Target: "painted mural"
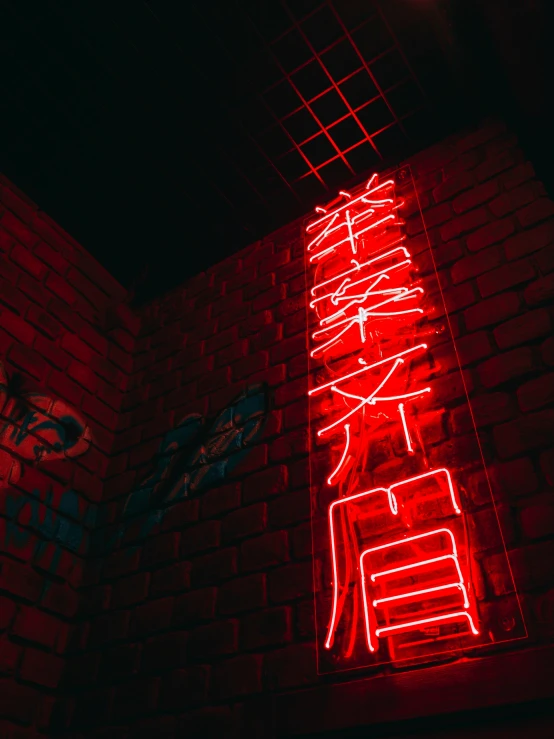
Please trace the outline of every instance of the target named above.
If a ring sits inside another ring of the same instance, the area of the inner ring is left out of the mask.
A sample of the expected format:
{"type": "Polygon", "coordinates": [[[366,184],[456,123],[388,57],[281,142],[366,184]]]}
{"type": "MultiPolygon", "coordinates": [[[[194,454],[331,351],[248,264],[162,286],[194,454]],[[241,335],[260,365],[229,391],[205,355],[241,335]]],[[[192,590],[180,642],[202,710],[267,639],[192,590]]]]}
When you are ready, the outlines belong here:
{"type": "Polygon", "coordinates": [[[105,553],[117,547],[126,531],[132,526],[137,527],[136,538],[142,539],[155,530],[161,523],[173,504],[181,500],[202,495],[208,490],[224,483],[231,473],[242,464],[261,435],[266,421],[269,408],[268,387],[264,384],[255,384],[248,387],[214,418],[210,419],[197,414],[189,414],[164,436],[152,466],[152,470],[128,496],[119,525],[108,533],[98,532],[94,544],[94,554],[105,553]]]}
{"type": "Polygon", "coordinates": [[[61,574],[72,555],[106,554],[118,547],[124,535],[131,529],[142,539],[157,528],[173,504],[181,500],[197,496],[223,483],[245,460],[263,431],[269,408],[268,389],[263,383],[249,386],[213,419],[197,414],[188,415],[164,436],[149,472],[127,498],[119,521],[114,527],[103,527],[96,506],[87,504],[81,495],[72,489],[63,490],[59,484],[53,482],[44,489],[27,485],[33,467],[44,465],[47,472],[49,461],[75,458],[87,452],[91,442],[91,432],[77,412],[64,403],[36,390],[27,390],[22,379],[16,374],[9,376],[0,362],[0,490],[2,511],[6,518],[5,534],[0,534],[0,549],[27,561],[38,562],[52,574],[61,574]]]}
{"type": "Polygon", "coordinates": [[[28,389],[22,377],[16,373],[10,375],[0,361],[0,485],[1,509],[6,518],[4,534],[0,541],[0,548],[20,559],[32,561],[52,573],[59,572],[61,561],[69,562],[69,568],[74,565],[72,554],[83,555],[88,547],[88,531],[93,523],[94,508],[85,506],[82,497],[72,489],[64,490],[53,482],[44,488],[28,486],[27,476],[31,477],[32,467],[48,466],[48,462],[63,459],[74,459],[86,453],[91,445],[91,431],[79,414],[63,401],[54,399],[42,392],[28,389]],[[18,484],[26,493],[17,488],[18,484]]]}
{"type": "Polygon", "coordinates": [[[16,484],[22,473],[22,461],[38,464],[66,457],[75,458],[85,453],[89,448],[91,441],[91,432],[78,413],[61,400],[56,400],[41,392],[26,390],[22,376],[16,373],[9,376],[3,364],[0,361],[0,487],[16,484]]]}

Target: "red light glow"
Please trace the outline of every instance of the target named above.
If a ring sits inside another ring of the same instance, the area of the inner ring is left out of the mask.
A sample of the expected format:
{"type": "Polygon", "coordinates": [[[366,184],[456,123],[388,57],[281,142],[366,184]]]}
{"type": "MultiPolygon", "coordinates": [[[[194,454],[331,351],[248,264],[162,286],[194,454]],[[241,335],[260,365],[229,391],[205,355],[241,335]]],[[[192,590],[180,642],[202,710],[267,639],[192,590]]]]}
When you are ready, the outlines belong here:
{"type": "Polygon", "coordinates": [[[461,520],[463,516],[451,470],[445,467],[430,469],[410,409],[431,397],[428,344],[416,341],[418,323],[425,316],[424,293],[402,230],[394,179],[379,184],[375,174],[357,197],[342,191],[330,206],[315,209],[323,215],[308,225],[308,260],[316,269],[309,307],[317,317],[317,327],[312,331],[310,357],[324,363],[308,394],[320,403],[315,437],[344,437],[343,445],[330,447],[331,456],[340,451],[325,481],[338,495],[328,506],[328,525],[332,575],[332,597],[324,645],[330,651],[343,621],[348,598],[354,599],[345,656],[353,655],[358,621],[362,620],[366,646],[371,654],[387,648],[388,641],[414,632],[416,641],[436,628],[439,638],[473,638],[479,634],[479,621],[471,580],[469,550],[461,520]],[[367,447],[382,427],[400,429],[404,453],[419,466],[419,474],[403,475],[392,484],[363,491],[364,472],[359,462],[367,459],[367,447]],[[421,511],[427,507],[435,509],[434,523],[423,517],[421,511]]]}

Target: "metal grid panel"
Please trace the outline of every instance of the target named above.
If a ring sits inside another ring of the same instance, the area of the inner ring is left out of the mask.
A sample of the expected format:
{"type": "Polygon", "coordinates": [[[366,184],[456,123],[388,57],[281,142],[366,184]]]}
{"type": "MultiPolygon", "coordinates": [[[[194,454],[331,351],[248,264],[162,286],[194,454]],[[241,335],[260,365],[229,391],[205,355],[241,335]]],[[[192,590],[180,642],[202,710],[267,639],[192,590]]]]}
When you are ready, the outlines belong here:
{"type": "Polygon", "coordinates": [[[243,16],[280,72],[280,77],[261,91],[258,97],[273,119],[272,124],[254,133],[257,143],[301,200],[308,200],[364,171],[370,166],[402,149],[402,139],[409,137],[404,122],[425,105],[425,97],[421,87],[378,3],[282,1],[280,22],[274,22],[249,8],[243,8],[243,16]]]}

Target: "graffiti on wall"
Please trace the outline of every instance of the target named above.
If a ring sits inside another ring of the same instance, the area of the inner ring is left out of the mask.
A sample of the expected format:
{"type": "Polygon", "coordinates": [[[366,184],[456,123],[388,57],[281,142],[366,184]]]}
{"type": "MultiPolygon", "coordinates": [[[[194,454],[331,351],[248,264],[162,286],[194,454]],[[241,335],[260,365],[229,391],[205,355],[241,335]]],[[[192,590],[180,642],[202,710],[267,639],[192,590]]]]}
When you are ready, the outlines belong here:
{"type": "Polygon", "coordinates": [[[37,464],[62,458],[75,458],[85,453],[89,448],[91,441],[90,429],[75,411],[62,401],[54,399],[40,392],[26,390],[21,375],[15,374],[9,377],[3,364],[0,361],[0,487],[17,483],[22,473],[22,461],[37,464]]]}
{"type": "Polygon", "coordinates": [[[0,544],[4,550],[28,561],[39,562],[51,573],[57,572],[63,559],[72,557],[70,553],[83,555],[88,545],[88,530],[92,523],[93,508],[85,508],[83,499],[73,489],[61,490],[59,485],[52,482],[44,489],[26,486],[25,474],[29,475],[30,466],[41,466],[59,459],[74,459],[86,453],[91,445],[91,430],[76,411],[63,401],[54,399],[39,391],[27,389],[21,376],[16,373],[9,375],[0,361],[0,488],[2,492],[2,510],[6,518],[5,533],[0,544]],[[19,484],[28,491],[26,495],[14,486],[19,484]]]}
{"type": "Polygon", "coordinates": [[[161,523],[173,504],[184,499],[199,496],[208,490],[224,483],[235,470],[244,463],[254,444],[259,440],[266,422],[269,408],[269,398],[267,386],[263,384],[255,384],[248,387],[212,420],[197,414],[188,415],[164,436],[152,465],[152,470],[128,496],[120,523],[107,537],[99,531],[95,544],[95,553],[111,551],[116,548],[122,537],[131,525],[138,525],[135,538],[142,539],[154,531],[161,523]]]}

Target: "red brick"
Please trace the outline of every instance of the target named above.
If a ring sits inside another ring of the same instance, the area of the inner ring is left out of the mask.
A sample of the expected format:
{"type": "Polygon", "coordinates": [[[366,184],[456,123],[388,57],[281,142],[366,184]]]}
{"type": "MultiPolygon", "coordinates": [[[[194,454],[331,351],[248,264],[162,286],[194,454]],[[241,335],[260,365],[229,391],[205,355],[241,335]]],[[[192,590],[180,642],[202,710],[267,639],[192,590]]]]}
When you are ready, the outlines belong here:
{"type": "Polygon", "coordinates": [[[247,456],[228,472],[228,476],[230,479],[248,475],[266,466],[267,464],[267,446],[263,444],[251,448],[247,456]]]}
{"type": "Polygon", "coordinates": [[[285,465],[278,465],[267,469],[250,476],[243,482],[243,500],[247,503],[259,500],[263,500],[273,496],[282,494],[287,489],[288,479],[288,471],[285,465]]]}
{"type": "Polygon", "coordinates": [[[474,331],[485,326],[493,325],[513,316],[519,311],[520,303],[518,296],[515,292],[509,292],[478,302],[477,304],[466,309],[464,313],[465,324],[468,331],[474,331]]]}
{"type": "Polygon", "coordinates": [[[233,547],[228,547],[195,559],[193,563],[192,578],[195,587],[207,585],[216,584],[222,580],[229,578],[237,573],[237,550],[233,547]]]}
{"type": "Polygon", "coordinates": [[[278,364],[282,362],[285,362],[293,357],[306,351],[306,335],[299,335],[282,341],[270,350],[270,360],[272,365],[278,364]]]}
{"type": "Polygon", "coordinates": [[[233,380],[240,380],[250,376],[257,372],[261,372],[267,369],[268,365],[268,356],[267,352],[263,351],[253,355],[247,356],[233,364],[232,370],[233,380]]]}
{"type": "Polygon", "coordinates": [[[537,362],[530,348],[526,347],[522,347],[498,355],[482,363],[478,368],[479,377],[483,385],[488,388],[494,387],[505,382],[532,372],[537,368],[537,362]]]}
{"type": "Polygon", "coordinates": [[[39,609],[23,608],[19,613],[13,628],[13,634],[22,639],[40,644],[41,646],[52,649],[55,647],[60,631],[60,623],[58,619],[45,613],[39,609]]]}
{"type": "Polygon", "coordinates": [[[548,485],[554,486],[554,447],[541,454],[540,461],[541,468],[548,485]]]}
{"type": "Polygon", "coordinates": [[[112,587],[111,606],[114,608],[124,608],[138,603],[142,601],[146,598],[148,587],[148,573],[139,573],[119,579],[112,587]]]}
{"type": "Polygon", "coordinates": [[[288,547],[288,537],[286,531],[277,531],[279,532],[268,533],[245,541],[241,546],[241,563],[243,571],[250,571],[264,569],[267,567],[287,562],[289,558],[288,547]]]}
{"type": "Polygon", "coordinates": [[[53,249],[47,244],[44,242],[40,242],[35,248],[34,252],[37,257],[50,267],[63,276],[66,273],[69,266],[69,262],[61,256],[61,254],[53,249]]]}
{"type": "Polygon", "coordinates": [[[520,513],[521,526],[522,532],[525,537],[533,539],[540,538],[554,534],[554,504],[552,503],[551,496],[544,496],[537,499],[536,503],[522,509],[520,513]]]}
{"type": "Polygon", "coordinates": [[[505,459],[516,456],[525,452],[551,443],[554,433],[554,409],[549,409],[527,415],[499,426],[494,429],[495,444],[501,459],[505,459]]]}
{"type": "Polygon", "coordinates": [[[525,343],[549,334],[551,330],[551,321],[549,313],[546,309],[542,308],[527,312],[497,327],[494,331],[494,335],[496,342],[500,349],[510,348],[519,344],[525,343]]]}
{"type": "Polygon", "coordinates": [[[88,279],[80,272],[76,269],[72,268],[71,267],[67,275],[68,282],[91,304],[93,308],[99,309],[101,306],[105,305],[108,299],[104,292],[100,290],[88,279]]]}
{"type": "Polygon", "coordinates": [[[273,255],[262,260],[259,265],[259,274],[261,275],[278,270],[278,268],[282,267],[290,262],[290,249],[282,249],[273,255]]]}
{"type": "Polygon", "coordinates": [[[22,318],[4,309],[0,314],[0,323],[3,329],[23,344],[27,345],[31,345],[35,337],[36,333],[32,326],[22,318]]]}
{"type": "Polygon", "coordinates": [[[469,433],[473,428],[473,422],[477,428],[489,425],[497,424],[508,420],[514,416],[516,410],[511,396],[506,393],[488,393],[471,399],[471,415],[468,407],[464,404],[454,409],[451,413],[451,427],[455,435],[469,433]]]}
{"type": "MultiPolygon", "coordinates": [[[[202,705],[206,702],[209,676],[209,666],[197,665],[187,669],[177,670],[170,673],[162,678],[162,685],[160,693],[160,707],[164,710],[176,711],[202,705]]],[[[145,733],[145,738],[153,735],[162,736],[158,726],[153,729],[149,729],[149,733],[145,733]]],[[[172,735],[169,730],[167,736],[172,735]]]]}
{"type": "Polygon", "coordinates": [[[23,599],[30,601],[37,601],[41,594],[43,587],[43,578],[28,566],[23,565],[12,561],[5,560],[1,562],[0,577],[0,589],[4,590],[23,599]]]}
{"type": "MultiPolygon", "coordinates": [[[[37,715],[39,708],[39,704],[37,691],[27,686],[17,683],[12,679],[0,679],[0,713],[3,718],[15,720],[21,722],[29,723],[34,720],[37,715]]],[[[24,739],[16,734],[11,735],[7,733],[5,739],[24,739]]],[[[28,734],[28,739],[32,739],[37,733],[33,727],[29,736],[28,734]]],[[[10,730],[14,728],[13,724],[8,726],[10,730]]]]}
{"type": "Polygon", "coordinates": [[[47,277],[44,284],[53,294],[69,305],[72,306],[77,302],[77,294],[65,279],[52,272],[50,272],[47,277]]]}
{"type": "Polygon", "coordinates": [[[526,228],[548,218],[554,217],[554,204],[549,198],[539,198],[532,203],[517,211],[516,216],[520,224],[524,228],[526,228]]]}
{"type": "Polygon", "coordinates": [[[492,121],[486,125],[482,125],[475,131],[467,135],[463,138],[457,141],[455,145],[457,150],[460,152],[464,152],[471,149],[486,143],[505,132],[506,128],[504,124],[496,121],[492,121]]]}
{"type": "Polygon", "coordinates": [[[541,345],[541,355],[544,362],[549,366],[554,366],[554,337],[550,337],[545,341],[541,345]]]}
{"type": "Polygon", "coordinates": [[[436,203],[440,203],[445,200],[450,200],[455,195],[471,187],[473,183],[473,175],[466,171],[463,171],[459,173],[447,178],[444,182],[437,186],[433,191],[433,196],[436,203]]]}
{"type": "Polygon", "coordinates": [[[314,682],[317,674],[315,648],[314,644],[296,644],[288,646],[283,649],[273,651],[267,654],[264,663],[264,672],[268,688],[277,690],[306,685],[314,682]]]}
{"type": "Polygon", "coordinates": [[[191,566],[189,562],[178,562],[159,569],[152,573],[149,592],[152,597],[173,593],[178,593],[189,587],[190,583],[190,572],[191,566]]]}
{"type": "Polygon", "coordinates": [[[64,665],[64,660],[54,655],[33,649],[27,648],[25,651],[20,669],[20,675],[23,680],[41,685],[50,688],[56,688],[59,684],[62,676],[64,665]]]}
{"type": "Polygon", "coordinates": [[[102,653],[99,671],[99,678],[110,680],[132,674],[137,670],[139,650],[137,645],[122,645],[111,648],[102,653]]]}
{"type": "Polygon", "coordinates": [[[46,312],[33,305],[30,305],[27,311],[27,320],[44,335],[52,339],[56,339],[60,334],[62,330],[61,325],[46,312]]]}
{"type": "Polygon", "coordinates": [[[472,283],[467,283],[449,288],[443,291],[443,297],[446,308],[449,314],[454,313],[474,303],[476,298],[472,283]]]}
{"type": "Polygon", "coordinates": [[[489,203],[489,207],[495,216],[502,217],[532,202],[536,196],[535,191],[532,184],[524,184],[509,192],[503,193],[489,203]]]}
{"type": "Polygon", "coordinates": [[[174,604],[172,622],[173,626],[183,626],[188,627],[199,622],[211,620],[215,615],[216,603],[218,599],[217,590],[215,587],[210,587],[191,591],[176,598],[174,604]]]}
{"type": "MultiPolygon", "coordinates": [[[[6,637],[0,639],[0,673],[5,674],[15,674],[21,655],[23,651],[23,647],[13,643],[6,637]]],[[[2,727],[0,723],[0,731],[2,727]]]]}
{"type": "Polygon", "coordinates": [[[62,370],[66,369],[70,362],[70,358],[66,353],[59,349],[50,342],[41,336],[37,336],[34,341],[33,345],[35,349],[42,357],[45,360],[58,369],[62,370]]]}
{"type": "Polygon", "coordinates": [[[38,380],[43,382],[47,376],[49,368],[47,364],[37,352],[31,348],[14,344],[9,351],[9,359],[12,364],[19,369],[38,380]]]}
{"type": "Polygon", "coordinates": [[[4,279],[0,279],[0,303],[4,304],[13,311],[23,316],[28,306],[28,299],[22,294],[21,290],[13,286],[4,279]]]}
{"type": "Polygon", "coordinates": [[[221,523],[218,521],[211,520],[201,522],[195,526],[189,527],[183,534],[181,545],[181,557],[187,557],[198,552],[204,551],[218,547],[220,542],[220,535],[221,523]]]}
{"type": "Polygon", "coordinates": [[[186,655],[189,636],[186,632],[172,632],[150,638],[144,645],[141,662],[141,670],[144,672],[160,672],[172,669],[183,667],[187,665],[187,659],[186,655]]]}
{"type": "Polygon", "coordinates": [[[266,349],[281,341],[283,332],[283,325],[278,323],[272,323],[255,336],[251,337],[249,343],[250,353],[253,354],[261,350],[266,349]]]}
{"type": "Polygon", "coordinates": [[[16,239],[27,247],[31,248],[36,244],[40,237],[20,221],[12,212],[6,210],[2,216],[2,226],[13,235],[16,239]]]}
{"type": "Polygon", "coordinates": [[[465,366],[479,360],[483,359],[493,353],[488,334],[484,331],[480,331],[473,334],[469,334],[456,340],[456,347],[458,356],[461,366],[465,366]]]}
{"type": "Polygon", "coordinates": [[[0,630],[4,630],[8,628],[13,620],[16,613],[16,604],[10,599],[4,596],[0,596],[0,630]]]}
{"type": "Polygon", "coordinates": [[[66,333],[62,336],[61,347],[73,357],[85,364],[89,364],[92,360],[94,356],[94,353],[91,348],[84,343],[79,337],[71,333],[66,333]]]}
{"type": "MultiPolygon", "coordinates": [[[[452,217],[452,210],[449,203],[443,203],[425,211],[424,220],[427,229],[430,229],[447,221],[452,217]]],[[[419,215],[415,220],[418,225],[418,230],[421,231],[419,215]]],[[[412,222],[409,220],[408,224],[412,222]]]]}
{"type": "Polygon", "coordinates": [[[482,182],[491,178],[507,169],[514,166],[515,162],[514,156],[511,151],[503,151],[496,156],[490,159],[488,159],[477,167],[475,171],[475,174],[477,181],[482,182]]]}
{"type": "Polygon", "coordinates": [[[523,259],[500,267],[479,277],[477,282],[480,292],[483,297],[488,297],[496,293],[505,291],[509,288],[521,283],[531,280],[535,277],[535,271],[533,266],[529,260],[523,259]]]}
{"type": "Polygon", "coordinates": [[[242,619],[240,626],[240,639],[241,647],[247,651],[254,650],[270,646],[282,645],[291,641],[292,636],[291,621],[291,607],[280,607],[268,609],[249,615],[242,619]]]}
{"type": "Polygon", "coordinates": [[[528,180],[534,178],[535,172],[532,164],[528,162],[521,163],[508,172],[502,177],[502,183],[506,190],[510,190],[528,180]]]}
{"type": "MultiPolygon", "coordinates": [[[[496,495],[499,497],[511,496],[518,497],[530,494],[536,490],[538,486],[538,479],[534,469],[532,461],[528,458],[520,458],[501,463],[499,462],[489,469],[492,484],[496,490],[496,495]]],[[[490,494],[486,501],[490,502],[490,494]]]]}
{"type": "Polygon", "coordinates": [[[542,303],[550,303],[554,302],[554,273],[552,274],[541,278],[533,282],[525,288],[524,297],[527,304],[533,306],[542,303]]]}
{"type": "Polygon", "coordinates": [[[121,610],[109,613],[98,618],[92,622],[90,630],[89,642],[90,646],[100,646],[107,643],[125,638],[127,636],[130,617],[130,612],[121,610]]]}
{"type": "Polygon", "coordinates": [[[247,340],[238,340],[229,346],[219,351],[216,356],[216,366],[219,367],[225,366],[233,362],[246,356],[248,349],[248,344],[247,340]]]}
{"type": "Polygon", "coordinates": [[[554,241],[554,220],[544,223],[530,230],[515,235],[507,240],[504,245],[507,258],[511,260],[519,258],[525,255],[544,248],[554,241]]]}
{"type": "Polygon", "coordinates": [[[244,337],[257,333],[263,329],[263,327],[273,322],[273,316],[270,310],[264,310],[249,318],[241,322],[239,326],[239,336],[244,337]]]}
{"type": "Polygon", "coordinates": [[[269,504],[268,519],[270,527],[275,528],[286,527],[310,518],[310,492],[308,488],[303,490],[297,490],[290,493],[281,495],[269,504]]]}
{"type": "Polygon", "coordinates": [[[221,586],[219,590],[218,601],[218,608],[220,613],[224,615],[232,615],[251,610],[263,607],[266,603],[266,575],[263,573],[258,573],[247,576],[233,579],[221,586]]]}
{"type": "Polygon", "coordinates": [[[34,256],[28,249],[18,244],[16,244],[11,252],[11,259],[24,270],[37,280],[42,282],[48,270],[41,261],[34,256]]]}
{"type": "Polygon", "coordinates": [[[181,532],[169,532],[148,538],[142,549],[142,564],[148,567],[175,560],[179,554],[179,549],[181,532]]]}
{"type": "Polygon", "coordinates": [[[117,415],[111,408],[101,401],[86,394],[83,399],[82,408],[84,414],[89,417],[99,422],[101,425],[110,430],[115,430],[118,419],[117,415]]]}
{"type": "Polygon", "coordinates": [[[267,516],[267,507],[265,503],[259,503],[251,506],[244,506],[240,509],[229,514],[223,519],[223,529],[222,533],[224,541],[233,541],[257,534],[263,532],[266,526],[267,516]]]}
{"type": "Polygon", "coordinates": [[[204,350],[205,354],[209,355],[218,351],[228,346],[237,340],[238,334],[238,327],[235,325],[224,331],[217,332],[213,337],[206,340],[204,350]]]}
{"type": "Polygon", "coordinates": [[[269,594],[271,602],[278,603],[289,602],[313,593],[313,569],[311,561],[287,565],[273,570],[269,575],[269,594]]]}
{"type": "Polygon", "coordinates": [[[255,313],[268,309],[276,305],[286,298],[286,287],[283,283],[278,285],[257,296],[252,303],[252,308],[255,313]]]}
{"type": "Polygon", "coordinates": [[[238,645],[238,625],[236,621],[232,620],[220,621],[199,627],[190,632],[189,655],[195,659],[204,659],[216,656],[231,654],[237,651],[238,645]]]}
{"type": "Polygon", "coordinates": [[[468,236],[466,241],[468,249],[473,252],[481,250],[489,246],[505,239],[514,232],[514,226],[513,219],[509,218],[504,218],[506,219],[494,221],[484,226],[468,236]]]}
{"type": "Polygon", "coordinates": [[[452,267],[451,272],[452,280],[455,285],[489,271],[500,265],[502,261],[502,253],[498,247],[492,247],[477,254],[468,256],[460,260],[452,267]]]}
{"type": "Polygon", "coordinates": [[[242,655],[233,659],[227,660],[216,666],[214,670],[211,683],[213,695],[217,701],[234,699],[244,696],[248,696],[262,691],[262,658],[258,655],[242,655]]]}
{"type": "Polygon", "coordinates": [[[173,598],[168,597],[149,602],[134,608],[132,613],[130,625],[130,633],[131,637],[139,637],[159,631],[167,629],[171,622],[173,606],[173,598]]]}
{"type": "Polygon", "coordinates": [[[231,484],[211,490],[204,494],[201,502],[203,518],[210,518],[239,507],[241,495],[240,484],[231,484]]]}
{"type": "MultiPolygon", "coordinates": [[[[452,205],[455,213],[462,214],[473,209],[491,199],[498,193],[498,182],[494,180],[477,186],[455,198],[452,205]]],[[[473,211],[474,214],[479,211],[473,211]]]]}
{"type": "Polygon", "coordinates": [[[550,404],[554,402],[554,373],[549,373],[537,378],[531,380],[523,385],[518,389],[517,394],[519,405],[522,411],[526,412],[538,409],[542,406],[550,404]]]}

